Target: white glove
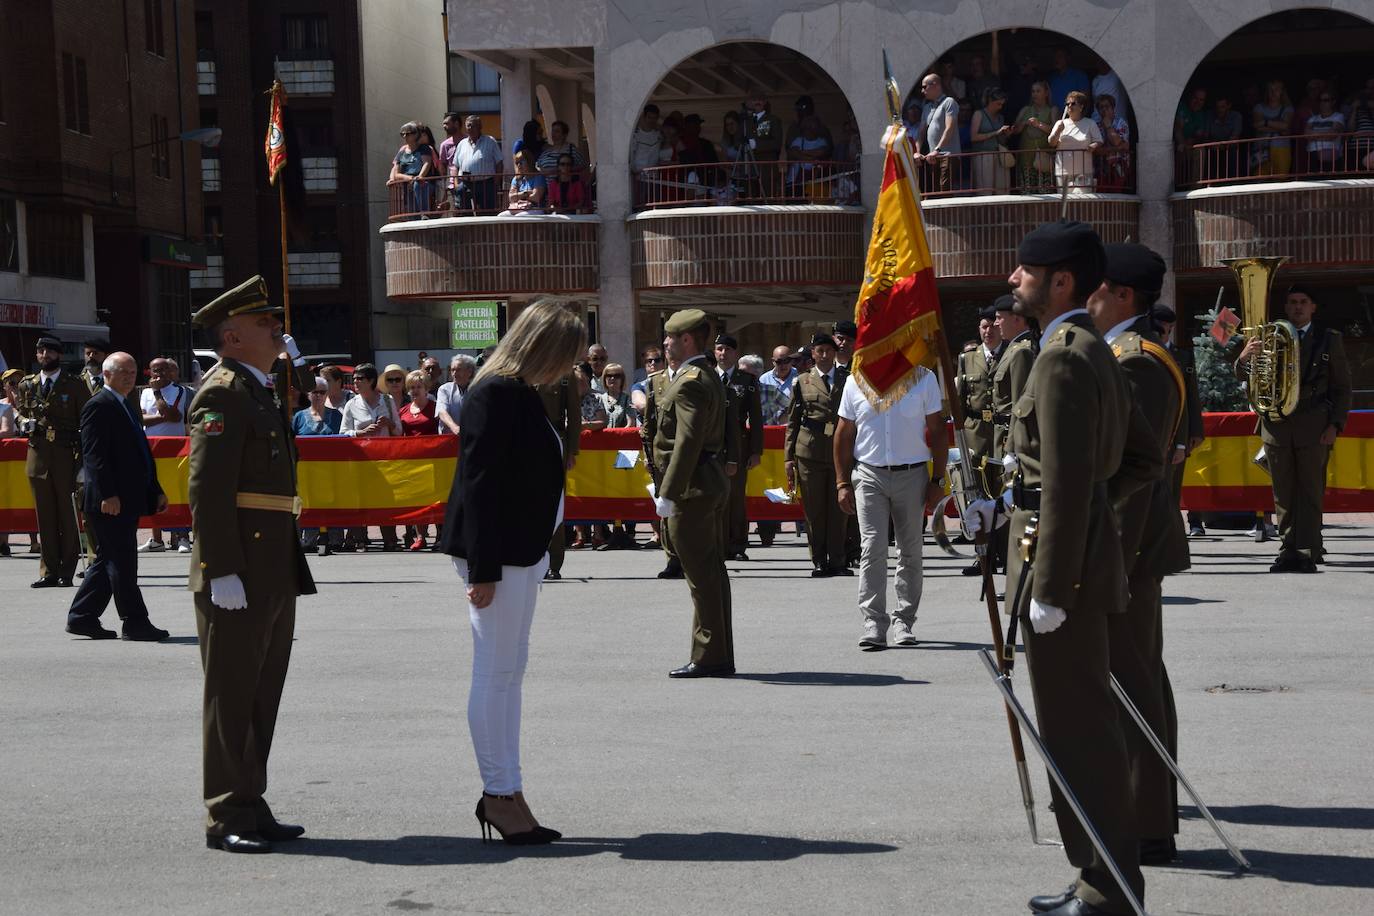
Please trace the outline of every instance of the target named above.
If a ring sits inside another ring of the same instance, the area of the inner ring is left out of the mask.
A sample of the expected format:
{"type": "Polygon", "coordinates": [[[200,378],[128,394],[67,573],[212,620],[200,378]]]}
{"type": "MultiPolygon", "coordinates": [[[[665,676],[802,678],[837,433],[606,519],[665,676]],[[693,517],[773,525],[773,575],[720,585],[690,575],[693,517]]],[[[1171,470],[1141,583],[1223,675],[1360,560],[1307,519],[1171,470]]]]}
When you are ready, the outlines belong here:
{"type": "Polygon", "coordinates": [[[304,360],[298,346],[291,335],[287,334],[282,334],[282,340],[283,346],[288,355],[292,358],[293,365],[300,366],[304,364],[304,360]]]}
{"type": "Polygon", "coordinates": [[[970,534],[976,535],[981,532],[990,532],[1007,523],[1008,518],[1005,512],[999,511],[997,504],[1000,500],[978,499],[968,504],[963,517],[964,524],[970,534]]]}
{"type": "Polygon", "coordinates": [[[232,610],[243,609],[247,607],[246,596],[242,581],[237,573],[212,579],[210,585],[211,600],[213,604],[226,610],[232,610]]]}
{"type": "Polygon", "coordinates": [[[1036,634],[1047,634],[1057,629],[1063,624],[1067,617],[1066,613],[1060,608],[1042,604],[1032,598],[1030,605],[1030,622],[1036,634]]]}
{"type": "Polygon", "coordinates": [[[1008,452],[1004,456],[1002,463],[1005,475],[1009,477],[1015,474],[1020,468],[1020,461],[1018,457],[1015,453],[1008,452]]]}
{"type": "Polygon", "coordinates": [[[676,506],[673,500],[667,498],[654,496],[654,500],[656,512],[659,517],[665,519],[672,517],[676,512],[676,506]]]}

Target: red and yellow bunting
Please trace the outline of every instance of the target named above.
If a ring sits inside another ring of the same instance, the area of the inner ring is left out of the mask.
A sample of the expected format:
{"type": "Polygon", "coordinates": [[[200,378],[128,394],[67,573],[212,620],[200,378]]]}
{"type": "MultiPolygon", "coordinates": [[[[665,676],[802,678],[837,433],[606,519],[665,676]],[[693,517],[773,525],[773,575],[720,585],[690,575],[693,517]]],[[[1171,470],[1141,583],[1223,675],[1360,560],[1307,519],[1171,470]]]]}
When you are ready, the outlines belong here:
{"type": "MultiPolygon", "coordinates": [[[[305,506],[302,524],[327,526],[440,523],[458,461],[457,439],[438,436],[395,439],[307,438],[297,440],[299,491],[305,506]]],[[[1260,446],[1253,414],[1209,414],[1205,416],[1207,440],[1190,458],[1185,469],[1183,505],[1199,511],[1252,511],[1273,508],[1269,476],[1251,461],[1260,446]]],[[[569,520],[648,520],[655,516],[645,488],[650,478],[641,458],[628,468],[615,467],[620,451],[639,455],[639,438],[636,430],[584,432],[577,464],[568,477],[566,513],[569,520]]],[[[1325,510],[1329,512],[1374,512],[1374,412],[1354,412],[1333,450],[1328,470],[1325,510]]],[[[33,531],[36,527],[32,497],[25,471],[26,441],[19,439],[0,440],[0,531],[33,531]]],[[[764,490],[784,488],[783,447],[785,428],[768,427],[761,465],[748,475],[748,515],[755,520],[787,520],[801,518],[800,505],[771,502],[764,490]]],[[[188,440],[181,438],[151,438],[160,483],[168,496],[169,511],[156,519],[160,528],[190,526],[187,486],[188,440]]]]}

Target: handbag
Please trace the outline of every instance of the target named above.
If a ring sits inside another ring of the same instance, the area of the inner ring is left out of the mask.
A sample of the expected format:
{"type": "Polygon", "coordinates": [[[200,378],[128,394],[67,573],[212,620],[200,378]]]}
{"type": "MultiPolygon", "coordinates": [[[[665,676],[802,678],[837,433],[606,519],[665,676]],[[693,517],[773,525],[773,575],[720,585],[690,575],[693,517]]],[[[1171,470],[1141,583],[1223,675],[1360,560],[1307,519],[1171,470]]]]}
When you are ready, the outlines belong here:
{"type": "Polygon", "coordinates": [[[997,144],[998,157],[998,161],[1003,168],[1010,169],[1014,168],[1016,163],[1015,157],[1004,144],[997,144]]]}

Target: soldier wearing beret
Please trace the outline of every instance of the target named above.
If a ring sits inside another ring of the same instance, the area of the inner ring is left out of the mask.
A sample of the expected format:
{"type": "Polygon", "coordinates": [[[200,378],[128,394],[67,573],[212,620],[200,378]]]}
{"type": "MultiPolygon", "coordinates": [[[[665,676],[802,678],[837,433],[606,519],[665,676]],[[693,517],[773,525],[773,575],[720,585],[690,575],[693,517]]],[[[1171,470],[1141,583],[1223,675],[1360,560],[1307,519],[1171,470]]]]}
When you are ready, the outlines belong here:
{"type": "Polygon", "coordinates": [[[747,479],[749,471],[759,465],[763,450],[763,421],[758,377],[738,366],[738,342],[732,335],[719,334],[714,342],[717,371],[733,402],[735,422],[732,436],[739,435],[739,453],[736,471],[730,479],[730,496],[726,514],[726,541],[725,554],[727,559],[747,560],[748,530],[747,499],[747,479]]]}
{"type": "Polygon", "coordinates": [[[729,577],[724,564],[721,514],[725,511],[729,484],[723,465],[726,425],[725,390],[705,361],[710,324],[700,309],[688,309],[674,313],[665,324],[664,350],[670,366],[660,399],[656,403],[657,417],[653,459],[662,476],[654,496],[656,512],[664,520],[670,543],[680,560],[694,604],[693,636],[690,662],[668,673],[672,678],[725,677],[735,674],[729,577]]]}
{"type": "MultiPolygon", "coordinates": [[[[1018,250],[1018,266],[1009,279],[1019,313],[1038,320],[1045,330],[1023,394],[1013,405],[1009,449],[1018,461],[1010,483],[1013,505],[1010,521],[1012,536],[1031,538],[1032,548],[1012,550],[1008,565],[1008,611],[1027,619],[1025,646],[1038,722],[1045,745],[1135,894],[1143,900],[1144,887],[1131,802],[1129,763],[1118,704],[1110,686],[1109,616],[1126,612],[1127,596],[1122,548],[1108,493],[1108,483],[1120,469],[1131,413],[1130,390],[1111,352],[1095,330],[1084,303],[1102,280],[1104,252],[1098,236],[1087,224],[1063,221],[1039,227],[1026,236],[1018,250]]],[[[1053,786],[1056,817],[1067,857],[1080,873],[1065,893],[1031,898],[1031,909],[1061,916],[1130,912],[1128,901],[1068,805],[1053,786]]],[[[993,501],[971,504],[967,519],[975,530],[994,526],[993,501]]]]}
{"type": "Polygon", "coordinates": [[[20,430],[28,436],[26,470],[36,510],[41,547],[40,577],[30,585],[34,588],[71,587],[76,570],[81,536],[73,498],[77,488],[77,478],[81,465],[80,414],[92,392],[79,376],[67,372],[61,367],[62,341],[46,334],[36,342],[36,359],[40,370],[23,378],[18,385],[18,403],[14,405],[20,430]]]}
{"type": "Polygon", "coordinates": [[[806,530],[814,578],[854,574],[848,564],[846,545],[847,514],[840,509],[835,494],[836,485],[833,446],[840,401],[849,372],[835,363],[836,348],[834,340],[829,334],[817,333],[812,339],[810,348],[816,365],[794,381],[785,442],[785,469],[790,487],[799,483],[806,522],[806,530]]]}
{"type": "MultiPolygon", "coordinates": [[[[1186,460],[1205,439],[1203,412],[1197,385],[1194,351],[1193,346],[1179,347],[1175,336],[1177,313],[1168,305],[1156,304],[1151,311],[1151,319],[1170,355],[1183,372],[1185,383],[1186,403],[1184,420],[1180,426],[1167,473],[1175,508],[1180,508],[1182,483],[1186,460]]],[[[1205,536],[1200,512],[1188,511],[1189,536],[1205,536]]],[[[1267,540],[1266,525],[1261,521],[1257,526],[1257,540],[1267,540]]]]}
{"type": "MultiPolygon", "coordinates": [[[[1257,427],[1272,476],[1280,550],[1269,571],[1313,573],[1324,558],[1322,538],[1322,514],[1328,457],[1346,422],[1352,404],[1353,392],[1351,375],[1340,332],[1313,322],[1319,304],[1312,290],[1301,286],[1289,287],[1283,305],[1284,316],[1299,332],[1299,399],[1294,412],[1281,418],[1259,417],[1257,427]]],[[[1262,345],[1257,336],[1246,342],[1234,367],[1238,379],[1248,379],[1250,362],[1262,345]]]]}
{"type": "Polygon", "coordinates": [[[105,383],[103,375],[103,362],[111,351],[109,342],[102,338],[90,338],[83,342],[83,368],[80,374],[82,379],[86,383],[90,393],[94,394],[104,387],[105,383]]]}
{"type": "Polygon", "coordinates": [[[194,324],[206,330],[220,361],[205,377],[190,407],[189,500],[195,534],[188,587],[193,593],[205,681],[203,717],[203,774],[207,847],[242,853],[270,853],[273,843],[296,839],[305,829],[278,821],[265,799],[268,758],[292,645],[297,596],[316,592],[297,533],[296,451],[271,372],[283,347],[279,306],[271,305],[263,278],[256,277],[210,302],[194,315],[194,324]]]}
{"type": "MultiPolygon", "coordinates": [[[[1136,412],[1145,420],[1146,436],[1136,442],[1128,441],[1122,470],[1108,485],[1121,534],[1130,597],[1126,613],[1110,617],[1111,670],[1153,730],[1176,758],[1176,723],[1173,696],[1162,656],[1163,641],[1161,584],[1163,577],[1189,568],[1189,552],[1168,477],[1163,473],[1171,458],[1186,406],[1186,386],[1183,374],[1157,335],[1150,314],[1162,288],[1166,266],[1160,255],[1137,243],[1107,245],[1104,281],[1089,298],[1088,309],[1128,381],[1136,412]],[[1148,464],[1159,467],[1159,478],[1137,489],[1134,470],[1148,464]],[[1135,447],[1146,451],[1144,457],[1134,457],[1135,447]]],[[[1172,775],[1139,730],[1128,724],[1125,730],[1132,771],[1136,822],[1141,835],[1141,864],[1162,865],[1175,859],[1177,824],[1176,792],[1172,775]]]]}
{"type": "MultiPolygon", "coordinates": [[[[979,311],[979,344],[960,353],[955,385],[964,407],[964,445],[969,449],[971,466],[976,473],[987,474],[984,467],[992,453],[995,435],[994,413],[992,399],[994,374],[1006,346],[996,322],[996,311],[992,306],[979,311]]],[[[963,570],[965,575],[981,575],[982,569],[977,560],[963,570]]]]}

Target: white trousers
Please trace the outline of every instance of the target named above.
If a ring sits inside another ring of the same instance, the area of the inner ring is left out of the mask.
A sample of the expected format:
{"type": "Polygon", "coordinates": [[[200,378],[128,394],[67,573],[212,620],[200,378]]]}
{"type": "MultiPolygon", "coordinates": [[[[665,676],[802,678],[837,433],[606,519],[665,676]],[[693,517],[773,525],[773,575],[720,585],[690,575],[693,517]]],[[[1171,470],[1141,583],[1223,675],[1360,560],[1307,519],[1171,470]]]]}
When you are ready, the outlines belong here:
{"type": "MultiPolygon", "coordinates": [[[[520,732],[522,683],[528,659],[530,630],[539,589],[550,562],[547,553],[540,562],[531,567],[502,566],[492,602],[482,610],[468,605],[474,645],[472,676],[468,706],[469,730],[485,792],[506,796],[522,790],[520,759],[520,732]]],[[[454,567],[466,583],[468,570],[466,560],[454,557],[454,567]]]]}
{"type": "Polygon", "coordinates": [[[903,621],[909,626],[914,624],[922,592],[922,527],[928,472],[924,465],[899,471],[891,471],[856,463],[852,476],[861,540],[861,553],[858,602],[865,619],[876,622],[881,632],[886,632],[890,622],[887,607],[888,524],[892,522],[897,550],[896,583],[897,608],[891,616],[903,621]]]}

